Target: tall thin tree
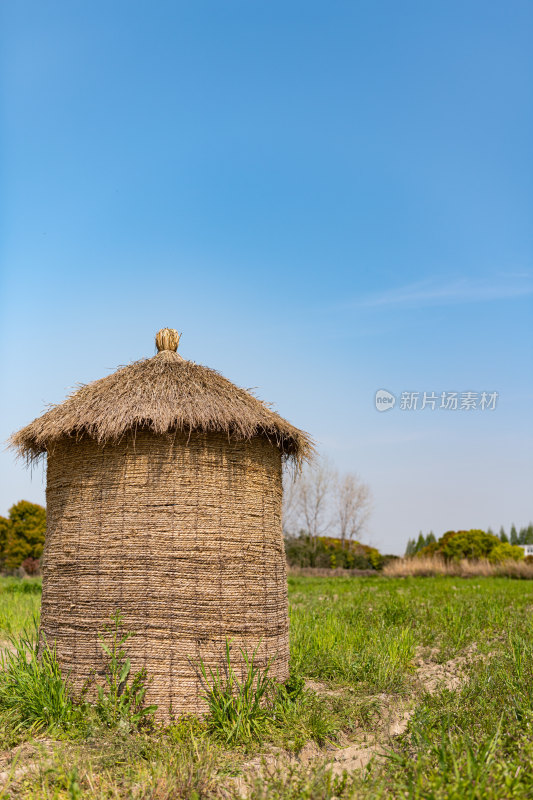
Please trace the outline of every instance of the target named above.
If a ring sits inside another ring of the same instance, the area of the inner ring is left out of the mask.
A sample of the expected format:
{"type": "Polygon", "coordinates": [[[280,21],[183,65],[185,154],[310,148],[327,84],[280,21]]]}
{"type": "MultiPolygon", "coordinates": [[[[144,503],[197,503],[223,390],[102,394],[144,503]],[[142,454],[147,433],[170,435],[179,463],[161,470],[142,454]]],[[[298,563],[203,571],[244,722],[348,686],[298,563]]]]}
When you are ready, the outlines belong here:
{"type": "Polygon", "coordinates": [[[355,473],[348,473],[339,477],[335,476],[333,519],[343,545],[348,540],[361,535],[367,522],[371,511],[372,499],[370,488],[355,473]]]}

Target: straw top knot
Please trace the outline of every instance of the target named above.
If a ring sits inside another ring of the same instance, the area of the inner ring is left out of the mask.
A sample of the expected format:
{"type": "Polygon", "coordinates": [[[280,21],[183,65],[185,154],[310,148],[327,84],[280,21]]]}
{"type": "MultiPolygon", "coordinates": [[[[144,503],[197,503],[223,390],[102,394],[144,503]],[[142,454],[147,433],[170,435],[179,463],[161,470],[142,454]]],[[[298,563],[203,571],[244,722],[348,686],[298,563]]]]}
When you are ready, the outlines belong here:
{"type": "Polygon", "coordinates": [[[181,334],[174,329],[166,328],[162,328],[156,335],[155,340],[158,352],[165,351],[177,351],[181,334]]]}

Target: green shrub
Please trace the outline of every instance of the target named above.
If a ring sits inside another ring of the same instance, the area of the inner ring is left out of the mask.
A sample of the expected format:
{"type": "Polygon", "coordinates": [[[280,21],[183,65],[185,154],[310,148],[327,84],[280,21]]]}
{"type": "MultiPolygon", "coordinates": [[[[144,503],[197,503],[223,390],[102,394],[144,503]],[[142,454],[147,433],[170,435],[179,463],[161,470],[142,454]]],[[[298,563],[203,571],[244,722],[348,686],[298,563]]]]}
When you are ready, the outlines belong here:
{"type": "Polygon", "coordinates": [[[463,558],[472,559],[476,559],[487,558],[492,550],[500,543],[498,537],[477,529],[473,529],[468,531],[448,532],[439,540],[439,549],[443,556],[447,559],[459,560],[463,558]]]}
{"type": "Polygon", "coordinates": [[[377,549],[361,543],[355,540],[342,540],[338,538],[328,537],[313,538],[302,532],[299,536],[288,536],[285,540],[285,551],[287,560],[290,566],[300,567],[335,568],[369,570],[378,570],[383,568],[384,558],[377,549]]]}
{"type": "Polygon", "coordinates": [[[524,551],[522,547],[500,542],[490,552],[487,559],[492,563],[501,563],[508,560],[513,560],[518,561],[524,559],[524,551]]]}

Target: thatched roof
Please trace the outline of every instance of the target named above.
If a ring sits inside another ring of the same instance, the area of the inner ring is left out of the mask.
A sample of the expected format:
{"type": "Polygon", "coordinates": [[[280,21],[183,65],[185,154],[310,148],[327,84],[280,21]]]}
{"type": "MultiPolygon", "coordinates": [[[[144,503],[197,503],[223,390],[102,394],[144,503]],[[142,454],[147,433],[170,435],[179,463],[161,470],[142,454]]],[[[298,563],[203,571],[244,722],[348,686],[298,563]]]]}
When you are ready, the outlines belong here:
{"type": "Polygon", "coordinates": [[[111,375],[78,388],[62,403],[51,407],[48,411],[11,437],[10,443],[25,459],[34,460],[48,452],[56,441],[63,437],[90,437],[102,444],[118,441],[128,432],[143,429],[162,434],[174,431],[213,431],[227,433],[229,439],[247,439],[259,435],[267,436],[281,451],[283,455],[299,464],[312,456],[312,442],[306,433],[293,426],[248,391],[238,387],[214,370],[184,359],[176,352],[180,335],[171,329],[164,329],[157,334],[156,341],[159,352],[151,358],[140,360],[120,368],[111,375]]]}

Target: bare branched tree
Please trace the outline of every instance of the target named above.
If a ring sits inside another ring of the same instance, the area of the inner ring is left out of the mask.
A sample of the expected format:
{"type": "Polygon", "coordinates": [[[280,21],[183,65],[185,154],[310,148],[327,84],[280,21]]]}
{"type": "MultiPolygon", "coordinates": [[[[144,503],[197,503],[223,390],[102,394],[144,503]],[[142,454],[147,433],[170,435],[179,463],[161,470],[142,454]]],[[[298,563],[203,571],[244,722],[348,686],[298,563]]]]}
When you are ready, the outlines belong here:
{"type": "Polygon", "coordinates": [[[334,503],[334,521],[343,544],[348,539],[359,538],[362,533],[370,515],[372,504],[372,497],[370,489],[356,474],[348,473],[336,479],[334,503]]]}
{"type": "Polygon", "coordinates": [[[323,460],[304,470],[298,480],[298,507],[299,515],[302,525],[310,536],[315,539],[326,534],[332,524],[330,503],[332,491],[334,488],[336,475],[328,463],[323,460]]]}
{"type": "Polygon", "coordinates": [[[303,530],[314,540],[333,531],[344,542],[362,534],[371,512],[372,498],[370,489],[356,474],[350,473],[339,476],[327,461],[322,459],[312,466],[305,467],[299,475],[293,477],[288,474],[284,475],[283,514],[283,530],[285,535],[293,535],[303,530]]]}
{"type": "Polygon", "coordinates": [[[283,532],[285,536],[296,534],[299,530],[300,523],[299,520],[299,507],[298,496],[299,485],[298,480],[299,476],[295,476],[292,472],[285,471],[283,475],[283,497],[282,518],[283,532]]]}
{"type": "Polygon", "coordinates": [[[331,511],[331,501],[334,491],[336,474],[329,464],[323,459],[310,466],[306,466],[299,475],[292,478],[288,475],[284,476],[283,527],[285,533],[295,533],[302,529],[313,539],[326,534],[332,524],[331,511]]]}

